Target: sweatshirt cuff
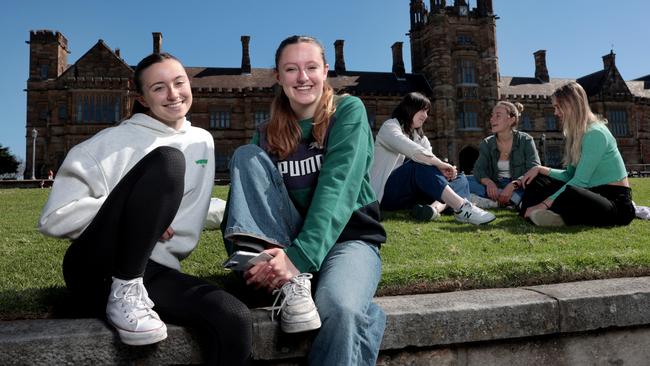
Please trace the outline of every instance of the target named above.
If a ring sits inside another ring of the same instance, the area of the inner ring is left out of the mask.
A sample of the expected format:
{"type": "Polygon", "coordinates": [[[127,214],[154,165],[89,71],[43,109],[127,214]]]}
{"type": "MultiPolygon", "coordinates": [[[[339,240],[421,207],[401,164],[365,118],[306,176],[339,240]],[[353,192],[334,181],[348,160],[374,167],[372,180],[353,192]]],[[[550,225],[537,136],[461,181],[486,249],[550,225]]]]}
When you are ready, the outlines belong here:
{"type": "Polygon", "coordinates": [[[307,257],[303,251],[297,243],[297,238],[292,244],[292,245],[284,249],[285,252],[295,267],[302,273],[310,272],[314,272],[318,271],[318,269],[311,260],[307,257]]]}

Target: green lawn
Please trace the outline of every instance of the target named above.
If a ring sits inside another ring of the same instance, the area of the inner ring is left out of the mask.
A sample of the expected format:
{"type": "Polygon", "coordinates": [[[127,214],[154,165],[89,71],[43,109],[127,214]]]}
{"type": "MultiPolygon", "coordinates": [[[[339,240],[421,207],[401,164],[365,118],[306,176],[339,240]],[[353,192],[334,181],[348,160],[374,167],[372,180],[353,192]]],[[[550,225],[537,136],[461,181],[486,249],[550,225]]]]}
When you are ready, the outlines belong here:
{"type": "MultiPolygon", "coordinates": [[[[474,288],[507,287],[587,279],[642,275],[650,275],[650,222],[637,220],[627,227],[601,229],[582,227],[552,229],[538,228],[522,220],[510,210],[495,210],[497,221],[482,227],[456,223],[450,215],[431,223],[418,223],[409,219],[405,212],[387,215],[384,222],[388,235],[388,241],[382,248],[383,274],[379,295],[445,291],[474,288]]],[[[48,194],[49,189],[3,189],[0,193],[0,319],[8,319],[59,316],[66,305],[66,293],[61,272],[61,261],[68,245],[67,241],[44,237],[35,230],[36,221],[48,194]]],[[[219,266],[226,257],[219,231],[204,231],[198,249],[183,263],[184,271],[222,283],[230,283],[233,277],[219,266]]],[[[650,179],[631,179],[636,204],[650,206],[650,179]]],[[[214,196],[225,198],[228,187],[215,187],[214,196]]]]}

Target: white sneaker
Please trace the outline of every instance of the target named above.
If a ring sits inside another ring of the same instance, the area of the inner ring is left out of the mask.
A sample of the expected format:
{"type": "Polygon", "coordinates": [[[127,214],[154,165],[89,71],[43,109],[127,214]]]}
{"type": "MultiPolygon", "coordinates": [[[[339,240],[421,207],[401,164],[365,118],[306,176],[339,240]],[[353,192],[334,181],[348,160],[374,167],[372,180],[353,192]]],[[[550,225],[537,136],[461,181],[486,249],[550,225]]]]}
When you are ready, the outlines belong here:
{"type": "Polygon", "coordinates": [[[281,290],[276,290],[278,294],[272,308],[272,321],[275,308],[281,310],[281,330],[287,333],[295,333],[318,329],[322,324],[311,294],[311,281],[312,275],[308,273],[303,273],[294,277],[282,286],[281,290]],[[283,300],[278,308],[274,305],[282,294],[283,300]]]}
{"type": "Polygon", "coordinates": [[[546,209],[534,210],[530,215],[530,219],[534,224],[538,226],[551,227],[558,227],[566,225],[564,221],[560,215],[550,210],[546,209]]]}
{"type": "Polygon", "coordinates": [[[484,198],[473,193],[470,196],[469,201],[474,205],[478,207],[483,209],[498,208],[499,206],[498,202],[495,201],[488,198],[484,198]]]}
{"type": "Polygon", "coordinates": [[[157,313],[152,309],[154,304],[149,298],[141,277],[130,280],[123,280],[113,277],[113,280],[108,300],[106,311],[107,319],[117,330],[122,342],[129,345],[146,345],[155,343],[164,340],[167,336],[167,330],[166,326],[160,319],[157,313]]]}
{"type": "Polygon", "coordinates": [[[456,220],[460,222],[475,224],[475,225],[486,224],[496,219],[495,215],[480,208],[468,201],[466,199],[465,202],[460,209],[455,215],[456,220]]]}

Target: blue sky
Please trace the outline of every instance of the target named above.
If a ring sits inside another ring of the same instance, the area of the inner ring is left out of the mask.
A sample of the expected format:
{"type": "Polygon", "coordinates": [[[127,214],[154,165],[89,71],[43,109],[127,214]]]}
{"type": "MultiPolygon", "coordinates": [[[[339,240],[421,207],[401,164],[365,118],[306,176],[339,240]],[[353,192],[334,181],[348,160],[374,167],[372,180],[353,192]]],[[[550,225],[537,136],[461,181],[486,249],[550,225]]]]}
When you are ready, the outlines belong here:
{"type": "MultiPolygon", "coordinates": [[[[60,1],[25,0],[6,2],[0,14],[0,38],[3,54],[0,76],[5,84],[0,90],[0,105],[6,114],[1,122],[0,143],[21,159],[25,160],[25,136],[26,82],[28,75],[29,47],[26,43],[30,30],[41,29],[58,30],[67,37],[71,52],[67,61],[72,64],[101,38],[113,49],[120,48],[122,57],[132,66],[152,51],[152,32],[163,32],[163,49],[176,55],[188,66],[239,67],[241,59],[240,35],[251,35],[250,50],[252,67],[272,67],[275,48],[282,39],[293,34],[310,34],[320,39],[327,49],[328,60],[333,64],[334,40],[345,39],[345,62],[348,70],[371,71],[390,71],[392,63],[390,47],[396,41],[403,41],[405,66],[410,73],[410,46],[406,34],[409,30],[409,0],[341,0],[319,1],[294,0],[178,1],[68,0],[60,1]]],[[[650,11],[650,2],[646,0],[612,1],[607,0],[493,0],[497,21],[497,44],[501,76],[534,76],[533,51],[547,49],[547,64],[551,78],[576,78],[602,69],[602,56],[614,49],[617,65],[626,81],[650,74],[650,28],[646,20],[650,11]]],[[[470,0],[470,7],[476,6],[476,0],[470,0]]]]}

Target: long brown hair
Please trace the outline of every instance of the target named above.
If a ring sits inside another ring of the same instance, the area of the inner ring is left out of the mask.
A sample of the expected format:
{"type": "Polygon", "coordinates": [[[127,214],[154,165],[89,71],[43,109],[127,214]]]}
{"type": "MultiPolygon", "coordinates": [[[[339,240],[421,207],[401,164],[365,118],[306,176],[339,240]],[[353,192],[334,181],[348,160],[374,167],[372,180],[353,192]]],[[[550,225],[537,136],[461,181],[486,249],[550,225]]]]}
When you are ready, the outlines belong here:
{"type": "MultiPolygon", "coordinates": [[[[563,160],[564,165],[576,165],[580,159],[582,139],[588,127],[599,119],[595,114],[591,111],[586,93],[582,87],[576,82],[572,81],[556,89],[553,94],[552,98],[558,106],[562,113],[562,123],[563,133],[565,137],[565,152],[563,160]]],[[[602,121],[606,124],[606,119],[602,121]]]]}
{"type": "MultiPolygon", "coordinates": [[[[281,87],[276,88],[276,94],[271,106],[271,115],[266,131],[269,153],[275,154],[284,159],[289,154],[294,151],[301,138],[301,130],[298,122],[298,118],[292,109],[288,98],[281,87]]],[[[326,133],[330,120],[336,109],[334,98],[334,91],[325,79],[323,87],[323,93],[318,104],[313,117],[313,124],[312,135],[319,145],[323,146],[326,133]]],[[[320,48],[323,63],[325,66],[326,62],[323,46],[314,37],[294,35],[283,40],[276,51],[275,58],[275,72],[279,72],[279,63],[283,50],[289,45],[303,42],[313,44],[320,48]]]]}

